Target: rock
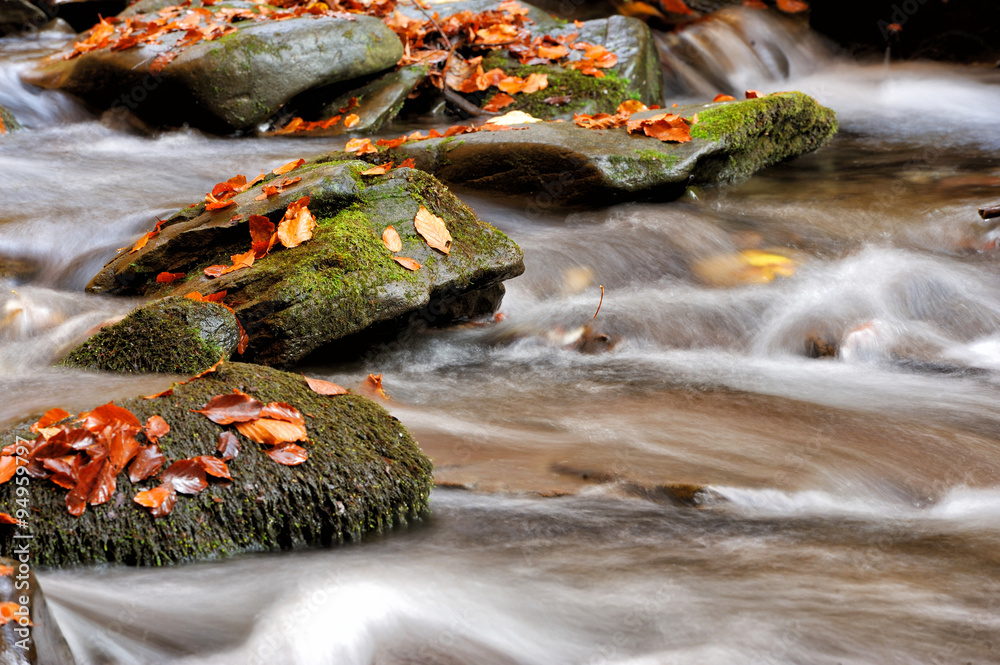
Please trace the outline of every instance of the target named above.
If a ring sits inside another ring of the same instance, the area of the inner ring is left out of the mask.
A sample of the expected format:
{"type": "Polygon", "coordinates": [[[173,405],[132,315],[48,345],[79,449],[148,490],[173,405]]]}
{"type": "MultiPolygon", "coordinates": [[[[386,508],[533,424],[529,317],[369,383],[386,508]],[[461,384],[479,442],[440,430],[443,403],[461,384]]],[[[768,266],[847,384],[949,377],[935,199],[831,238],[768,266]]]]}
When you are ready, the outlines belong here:
{"type": "Polygon", "coordinates": [[[4,131],[0,133],[1,134],[16,131],[22,128],[22,127],[13,114],[6,108],[0,105],[0,120],[4,131]]]}
{"type": "Polygon", "coordinates": [[[239,325],[234,315],[224,306],[209,302],[200,302],[180,297],[170,297],[141,306],[117,323],[103,329],[71,352],[60,364],[85,369],[126,373],[158,373],[195,374],[209,368],[221,358],[229,359],[239,343],[239,325]]]}
{"type": "Polygon", "coordinates": [[[47,22],[49,17],[40,9],[26,0],[0,0],[0,35],[8,34],[36,28],[47,22]]]}
{"type": "MultiPolygon", "coordinates": [[[[17,558],[0,557],[0,566],[12,568],[12,573],[0,576],[0,603],[12,603],[16,605],[12,619],[0,627],[0,661],[6,665],[73,665],[75,660],[58,625],[49,610],[41,587],[32,570],[34,563],[32,559],[36,540],[29,537],[14,539],[14,528],[9,526],[1,527],[8,531],[7,539],[15,544],[6,550],[17,558]],[[31,625],[21,625],[22,616],[31,625]]],[[[29,529],[18,529],[17,533],[22,536],[33,536],[29,529]]]]}
{"type": "Polygon", "coordinates": [[[206,213],[202,207],[182,210],[163,225],[161,233],[135,254],[122,254],[108,263],[87,287],[93,292],[154,297],[185,294],[196,289],[204,294],[225,290],[251,340],[244,359],[276,366],[289,366],[325,345],[378,324],[405,317],[449,297],[493,286],[524,271],[520,249],[501,232],[483,222],[434,178],[415,169],[399,168],[381,176],[361,176],[368,164],[357,162],[319,162],[298,168],[287,175],[302,178],[293,188],[258,202],[259,186],[234,197],[239,206],[206,213]],[[288,204],[307,194],[319,224],[312,239],[293,249],[278,247],[251,267],[210,280],[201,273],[206,266],[231,263],[230,256],[250,249],[249,217],[258,213],[278,223],[288,204]],[[443,218],[454,240],[448,256],[430,248],[415,231],[413,221],[420,205],[443,218]],[[412,273],[396,263],[380,238],[385,228],[392,224],[404,242],[400,255],[416,259],[423,267],[412,273]],[[184,283],[157,284],[154,277],[162,271],[185,272],[190,276],[184,283]],[[235,212],[244,218],[232,221],[235,212]]]}
{"type": "MultiPolygon", "coordinates": [[[[424,4],[429,5],[430,9],[426,11],[422,11],[416,7],[409,4],[400,4],[395,8],[401,13],[411,18],[427,20],[429,14],[438,13],[442,20],[457,13],[467,11],[474,13],[497,10],[501,0],[430,0],[424,4]]],[[[559,22],[543,10],[529,3],[517,0],[529,10],[527,16],[533,21],[536,29],[544,31],[558,28],[559,22]]]]}
{"type": "MultiPolygon", "coordinates": [[[[407,142],[394,150],[364,157],[374,161],[410,157],[423,169],[452,184],[531,197],[535,208],[558,204],[602,204],[632,200],[668,200],[680,196],[688,186],[742,179],[767,166],[816,149],[828,142],[838,128],[835,114],[806,95],[795,92],[770,95],[759,99],[682,107],[673,111],[688,119],[700,118],[691,128],[693,140],[687,143],[667,143],[645,136],[628,134],[625,128],[609,130],[582,129],[571,123],[550,122],[521,125],[510,131],[480,132],[446,138],[407,142]]],[[[663,112],[650,111],[633,115],[637,118],[663,112]]]]}
{"type": "MultiPolygon", "coordinates": [[[[605,76],[601,78],[583,75],[577,70],[565,68],[556,64],[527,66],[521,65],[501,50],[495,51],[483,59],[483,67],[486,71],[498,67],[509,74],[525,78],[534,72],[548,75],[548,87],[530,94],[520,93],[513,95],[515,102],[504,108],[504,112],[520,109],[536,117],[572,119],[574,113],[614,112],[620,103],[628,99],[637,99],[648,105],[663,104],[662,77],[658,53],[649,27],[638,19],[622,16],[613,16],[608,18],[586,21],[580,29],[571,24],[551,30],[538,30],[535,34],[546,33],[555,36],[578,33],[576,40],[596,45],[603,45],[618,57],[616,66],[604,70],[605,76]],[[543,100],[567,96],[571,97],[568,102],[556,105],[543,100]]],[[[492,87],[485,91],[466,96],[482,106],[500,90],[492,87]]],[[[580,60],[583,51],[572,50],[568,60],[580,60]]]]}
{"type": "MultiPolygon", "coordinates": [[[[213,455],[222,430],[232,431],[241,441],[240,455],[228,462],[232,483],[211,482],[206,490],[194,496],[180,495],[171,514],[157,519],[132,500],[136,493],[160,484],[154,479],[133,485],[123,473],[118,479],[118,494],[106,503],[88,507],[79,518],[69,514],[64,503],[67,491],[44,479],[32,479],[30,529],[37,535],[31,546],[35,565],[64,566],[110,562],[129,565],[157,565],[257,551],[272,551],[331,545],[403,523],[425,511],[432,483],[432,466],[400,423],[374,402],[358,395],[324,396],[310,391],[301,376],[255,365],[225,363],[217,371],[175,388],[172,395],[154,399],[132,398],[118,402],[144,422],[152,415],[160,415],[172,428],[159,442],[168,463],[201,455],[213,455]],[[261,447],[236,433],[233,427],[218,425],[190,409],[201,409],[214,396],[230,393],[237,388],[264,402],[286,402],[305,414],[309,441],[302,444],[310,458],[298,466],[282,466],[266,456],[261,447]]],[[[13,481],[0,486],[0,511],[15,513],[13,481]]],[[[6,433],[8,442],[30,434],[25,427],[6,433]]],[[[0,533],[4,551],[12,551],[9,530],[0,533]]]]}
{"type": "Polygon", "coordinates": [[[245,21],[237,23],[237,32],[212,41],[203,41],[186,48],[156,76],[149,69],[154,58],[177,44],[184,34],[176,31],[163,36],[161,46],[144,45],[117,51],[98,49],[66,61],[60,53],[46,59],[35,69],[22,75],[28,83],[77,95],[92,105],[103,109],[126,103],[142,119],[153,124],[172,125],[187,123],[213,131],[249,130],[268,118],[289,100],[306,90],[379,72],[395,65],[402,55],[402,46],[396,35],[377,18],[358,15],[349,20],[324,16],[263,22],[245,21]]]}
{"type": "Polygon", "coordinates": [[[87,30],[100,21],[101,17],[111,17],[126,9],[129,0],[53,0],[52,9],[56,16],[70,25],[75,33],[79,33],[87,30]]]}

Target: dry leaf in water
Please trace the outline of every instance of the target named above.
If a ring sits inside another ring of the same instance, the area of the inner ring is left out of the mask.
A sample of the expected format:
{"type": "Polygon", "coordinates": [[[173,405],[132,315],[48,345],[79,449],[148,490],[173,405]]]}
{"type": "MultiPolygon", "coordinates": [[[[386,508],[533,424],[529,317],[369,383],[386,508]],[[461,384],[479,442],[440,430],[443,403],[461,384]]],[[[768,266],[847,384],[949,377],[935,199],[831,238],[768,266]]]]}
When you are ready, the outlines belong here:
{"type": "Polygon", "coordinates": [[[370,395],[377,396],[387,401],[390,399],[388,395],[385,391],[382,384],[382,375],[369,374],[361,386],[361,390],[370,395]]]}
{"type": "Polygon", "coordinates": [[[441,218],[427,210],[424,206],[420,206],[414,220],[415,230],[422,236],[429,246],[440,251],[445,254],[449,254],[453,239],[444,222],[441,218]]]}
{"type": "Polygon", "coordinates": [[[390,252],[399,252],[402,248],[402,241],[397,231],[390,224],[384,231],[382,235],[382,239],[385,246],[390,252]]]}

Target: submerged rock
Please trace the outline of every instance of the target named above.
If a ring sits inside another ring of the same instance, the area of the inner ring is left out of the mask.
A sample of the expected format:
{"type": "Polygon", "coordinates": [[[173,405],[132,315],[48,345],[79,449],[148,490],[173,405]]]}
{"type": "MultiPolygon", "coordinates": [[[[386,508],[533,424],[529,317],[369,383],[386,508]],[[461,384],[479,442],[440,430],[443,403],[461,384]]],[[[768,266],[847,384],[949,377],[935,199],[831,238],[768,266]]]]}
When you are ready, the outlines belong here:
{"type": "MultiPolygon", "coordinates": [[[[393,158],[412,157],[418,166],[445,181],[479,189],[529,196],[539,208],[554,204],[602,204],[631,200],[669,200],[680,196],[688,186],[740,180],[771,164],[815,150],[828,142],[839,127],[834,113],[800,92],[776,93],[754,100],[687,106],[672,111],[688,119],[699,118],[691,127],[692,141],[685,143],[666,143],[647,136],[628,134],[625,128],[606,130],[583,129],[571,123],[537,123],[516,126],[512,131],[479,132],[446,138],[407,142],[389,153],[393,158]]],[[[631,116],[640,119],[663,111],[648,111],[631,116]]],[[[373,160],[390,158],[385,154],[364,156],[373,160]]]]}
{"type": "MultiPolygon", "coordinates": [[[[60,629],[49,610],[41,587],[31,568],[35,564],[32,560],[35,539],[29,529],[19,530],[20,535],[28,537],[16,539],[14,547],[6,550],[18,558],[0,558],[0,566],[12,569],[10,574],[0,576],[0,603],[14,603],[11,620],[0,626],[0,661],[6,665],[72,665],[76,662],[60,629]],[[25,555],[27,560],[18,560],[25,555]]],[[[1,527],[10,530],[12,526],[1,527]]]]}
{"type": "Polygon", "coordinates": [[[6,108],[0,105],[0,120],[4,129],[0,134],[8,132],[12,132],[21,129],[21,125],[16,119],[12,112],[11,112],[6,108]]]}
{"type": "Polygon", "coordinates": [[[211,302],[200,302],[180,297],[170,297],[141,306],[119,322],[105,328],[72,351],[60,364],[71,367],[126,373],[161,373],[194,374],[206,369],[222,358],[229,359],[239,343],[239,324],[234,315],[227,307],[211,302]]]}
{"type": "Polygon", "coordinates": [[[58,53],[22,76],[28,83],[77,95],[93,106],[104,109],[126,104],[143,120],[155,124],[176,126],[187,123],[213,131],[247,130],[260,124],[296,95],[313,88],[377,73],[395,65],[403,53],[400,39],[377,18],[361,15],[346,19],[324,16],[262,22],[244,21],[236,23],[237,31],[213,41],[203,41],[185,48],[158,73],[150,68],[156,56],[176,47],[185,35],[181,31],[162,35],[159,45],[142,45],[122,50],[96,49],[67,61],[58,53]]]}
{"type": "Polygon", "coordinates": [[[48,21],[48,15],[42,10],[26,0],[0,0],[0,35],[28,30],[39,27],[48,21]]]}
{"type": "MultiPolygon", "coordinates": [[[[314,163],[288,173],[302,180],[279,194],[257,201],[263,184],[233,198],[239,206],[206,212],[202,206],[183,210],[166,221],[159,235],[134,254],[120,253],[87,286],[93,292],[154,297],[227,291],[225,301],[233,306],[250,339],[245,359],[276,366],[289,366],[322,346],[380,324],[386,324],[423,311],[423,318],[446,324],[439,301],[455,302],[457,296],[491,288],[524,272],[521,250],[501,232],[482,221],[432,176],[414,169],[398,168],[384,175],[362,176],[369,165],[357,161],[314,163]],[[289,204],[307,194],[318,224],[313,238],[290,250],[278,246],[250,267],[211,280],[202,273],[207,266],[231,263],[230,257],[250,249],[249,216],[264,215],[277,224],[289,204]],[[421,205],[443,219],[453,239],[449,255],[430,248],[414,228],[414,218],[421,205]],[[402,250],[395,255],[385,247],[381,234],[391,224],[401,236],[402,250]],[[163,271],[188,273],[184,280],[171,284],[156,283],[156,276],[163,271]],[[422,265],[417,271],[409,271],[392,259],[394,255],[412,258],[422,265]]],[[[473,302],[497,302],[494,297],[473,302]]]]}
{"type": "MultiPolygon", "coordinates": [[[[322,396],[311,391],[301,376],[255,365],[225,363],[216,371],[174,389],[172,395],[154,399],[132,398],[118,402],[144,422],[152,415],[160,415],[171,427],[158,443],[168,462],[214,453],[222,430],[232,431],[242,444],[238,456],[228,462],[232,483],[213,482],[197,496],[179,496],[171,514],[156,518],[132,500],[136,493],[160,484],[154,479],[133,485],[124,473],[117,479],[118,494],[102,505],[88,506],[79,518],[68,514],[65,502],[67,491],[44,479],[32,480],[30,529],[36,534],[31,551],[35,565],[64,566],[110,562],[132,565],[158,565],[256,551],[271,551],[330,545],[404,523],[425,510],[432,485],[431,464],[399,422],[374,402],[357,395],[322,396]],[[272,461],[259,446],[227,426],[218,425],[190,409],[201,409],[214,396],[241,390],[264,402],[286,402],[305,414],[309,441],[302,443],[310,458],[296,466],[285,466],[272,461]]],[[[0,511],[16,513],[14,482],[0,484],[0,511]]],[[[26,427],[5,433],[5,441],[34,437],[26,427]]],[[[12,537],[9,529],[0,533],[4,551],[11,551],[12,537]]]]}

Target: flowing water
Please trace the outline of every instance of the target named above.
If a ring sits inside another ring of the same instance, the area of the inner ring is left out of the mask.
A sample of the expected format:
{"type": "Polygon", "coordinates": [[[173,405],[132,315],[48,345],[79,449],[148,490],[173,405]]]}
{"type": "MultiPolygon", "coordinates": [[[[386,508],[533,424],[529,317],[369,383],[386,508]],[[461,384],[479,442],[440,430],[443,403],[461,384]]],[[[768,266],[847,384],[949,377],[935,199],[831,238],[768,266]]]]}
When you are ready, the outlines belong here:
{"type": "MultiPolygon", "coordinates": [[[[838,111],[843,130],[829,147],[731,186],[707,188],[670,204],[628,204],[600,210],[555,210],[542,199],[500,200],[459,192],[481,217],[510,234],[525,251],[526,275],[509,282],[502,324],[413,334],[346,366],[312,358],[308,372],[351,386],[370,372],[383,373],[392,411],[436,461],[433,514],[417,524],[333,550],[255,556],[163,569],[90,568],[43,572],[40,577],[69,641],[83,663],[291,664],[809,663],[996,663],[1000,661],[1000,282],[996,253],[1000,228],[980,221],[975,208],[1000,201],[1000,76],[996,71],[925,64],[868,64],[845,61],[809,32],[756,13],[738,13],[660,43],[673,102],[726,92],[801,89],[838,111]],[[794,276],[766,283],[720,285],[709,265],[743,249],[779,250],[798,263],[794,276]],[[584,355],[553,340],[592,319],[600,284],[606,292],[595,326],[619,342],[610,353],[584,355]],[[838,358],[807,358],[809,337],[843,343],[838,358]],[[702,487],[694,507],[672,500],[678,483],[702,487]]],[[[127,311],[133,302],[87,296],[81,289],[109,255],[222,179],[339,147],[340,141],[211,138],[191,130],[144,137],[116,118],[99,119],[63,96],[31,92],[16,81],[24,64],[58,45],[59,36],[0,40],[0,97],[31,130],[0,139],[0,256],[22,267],[1,286],[0,421],[10,423],[56,405],[72,409],[166,387],[170,377],[121,378],[50,369],[50,363],[96,326],[127,311]]]]}

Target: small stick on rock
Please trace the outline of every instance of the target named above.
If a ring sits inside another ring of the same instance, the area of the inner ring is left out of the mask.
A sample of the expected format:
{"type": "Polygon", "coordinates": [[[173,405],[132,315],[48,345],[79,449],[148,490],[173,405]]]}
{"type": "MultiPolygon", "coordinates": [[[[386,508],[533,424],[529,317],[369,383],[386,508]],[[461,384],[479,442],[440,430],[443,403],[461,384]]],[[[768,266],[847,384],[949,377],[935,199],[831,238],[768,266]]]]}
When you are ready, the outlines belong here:
{"type": "Polygon", "coordinates": [[[980,217],[984,220],[988,220],[993,218],[1000,217],[1000,205],[996,205],[992,206],[981,207],[978,211],[980,217]]]}

